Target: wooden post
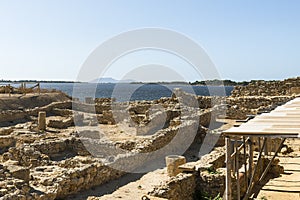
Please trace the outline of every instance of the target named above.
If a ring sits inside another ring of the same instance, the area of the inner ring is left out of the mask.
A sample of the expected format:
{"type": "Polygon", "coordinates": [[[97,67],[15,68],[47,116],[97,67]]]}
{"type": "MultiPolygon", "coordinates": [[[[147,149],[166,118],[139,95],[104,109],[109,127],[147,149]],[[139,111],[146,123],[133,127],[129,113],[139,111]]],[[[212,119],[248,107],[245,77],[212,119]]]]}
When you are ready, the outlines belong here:
{"type": "Polygon", "coordinates": [[[234,156],[230,158],[233,160],[231,160],[232,166],[231,164],[231,169],[233,173],[233,175],[236,179],[235,174],[236,169],[235,166],[236,168],[235,162],[236,164],[236,155],[235,157],[236,154],[235,149],[235,145],[234,141],[231,141],[230,151],[234,153],[234,156]]]}
{"type": "Polygon", "coordinates": [[[40,113],[39,111],[38,118],[38,130],[42,130],[42,131],[46,130],[46,112],[42,111],[40,113]]]}
{"type": "Polygon", "coordinates": [[[23,86],[24,87],[23,90],[24,95],[26,95],[26,83],[24,83],[23,86]]]}
{"type": "Polygon", "coordinates": [[[230,138],[228,135],[225,140],[226,148],[226,189],[225,193],[226,197],[225,198],[226,200],[230,200],[232,199],[232,195],[231,180],[231,143],[230,138]]]}
{"type": "Polygon", "coordinates": [[[253,169],[253,137],[250,137],[249,142],[249,168],[248,173],[249,171],[249,177],[252,177],[253,169]]]}
{"type": "Polygon", "coordinates": [[[24,85],[22,81],[20,88],[20,91],[23,95],[24,91],[24,85]]]}
{"type": "Polygon", "coordinates": [[[268,156],[269,149],[268,151],[269,147],[269,144],[267,143],[271,143],[271,139],[266,138],[266,143],[264,151],[265,156],[268,156]]]}
{"type": "Polygon", "coordinates": [[[9,97],[11,97],[11,87],[9,83],[8,86],[9,97]]]}
{"type": "MultiPolygon", "coordinates": [[[[261,146],[261,138],[259,136],[259,150],[260,152],[262,147],[261,146]]],[[[263,162],[260,162],[260,169],[263,169],[263,162]]]]}
{"type": "Polygon", "coordinates": [[[251,194],[253,186],[254,186],[254,178],[256,177],[254,177],[259,167],[259,163],[263,162],[262,161],[262,153],[266,143],[265,137],[263,143],[263,144],[260,150],[256,165],[254,169],[250,180],[249,185],[246,192],[244,197],[243,200],[248,200],[251,194]]]}
{"type": "Polygon", "coordinates": [[[39,95],[41,92],[40,87],[40,83],[38,83],[38,91],[39,95]]]}
{"type": "Polygon", "coordinates": [[[276,151],[275,151],[273,156],[269,162],[266,168],[265,169],[264,171],[262,168],[263,171],[261,176],[258,182],[259,183],[262,181],[267,174],[270,167],[271,167],[272,163],[280,150],[285,140],[285,138],[280,140],[282,141],[281,142],[279,146],[276,151]]]}
{"type": "Polygon", "coordinates": [[[244,156],[243,155],[244,165],[244,169],[245,173],[244,171],[245,183],[247,189],[248,186],[248,180],[247,165],[247,155],[246,155],[247,153],[246,146],[247,148],[245,136],[243,136],[244,150],[243,148],[244,152],[243,150],[244,156]]]}
{"type": "Polygon", "coordinates": [[[237,195],[237,199],[240,199],[240,185],[239,170],[239,153],[237,141],[238,139],[239,138],[235,137],[235,141],[234,143],[236,155],[235,153],[235,165],[236,175],[236,179],[237,195]]]}

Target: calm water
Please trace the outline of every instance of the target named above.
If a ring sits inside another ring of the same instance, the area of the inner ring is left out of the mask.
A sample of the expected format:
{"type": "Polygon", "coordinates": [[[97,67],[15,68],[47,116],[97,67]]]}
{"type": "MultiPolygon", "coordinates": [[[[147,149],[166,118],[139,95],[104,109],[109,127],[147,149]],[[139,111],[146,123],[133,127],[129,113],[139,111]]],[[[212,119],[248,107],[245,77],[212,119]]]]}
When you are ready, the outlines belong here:
{"type": "MultiPolygon", "coordinates": [[[[170,97],[174,88],[180,88],[187,92],[192,93],[203,96],[229,96],[234,87],[230,86],[223,87],[215,86],[199,86],[181,85],[169,84],[165,85],[153,84],[134,84],[120,83],[122,84],[104,83],[99,84],[91,83],[87,83],[75,84],[75,92],[73,93],[74,84],[70,83],[41,83],[41,88],[48,89],[53,89],[60,90],[64,92],[70,96],[77,97],[84,100],[84,97],[94,97],[98,98],[105,97],[116,97],[117,101],[138,100],[153,100],[158,99],[162,97],[170,97]]],[[[29,83],[27,87],[30,87],[29,83]]]]}

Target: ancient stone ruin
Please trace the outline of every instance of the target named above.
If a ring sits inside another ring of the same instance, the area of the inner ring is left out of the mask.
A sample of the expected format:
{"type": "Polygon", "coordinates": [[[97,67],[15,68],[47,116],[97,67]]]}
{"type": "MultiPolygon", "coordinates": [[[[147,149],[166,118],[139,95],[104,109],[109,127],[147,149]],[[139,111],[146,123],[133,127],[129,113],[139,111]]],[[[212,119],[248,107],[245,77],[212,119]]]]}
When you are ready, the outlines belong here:
{"type": "MultiPolygon", "coordinates": [[[[225,158],[224,139],[221,134],[229,120],[234,119],[245,119],[250,116],[267,111],[293,98],[298,94],[297,89],[291,89],[289,93],[276,91],[273,89],[277,87],[281,91],[291,83],[292,88],[300,87],[299,79],[289,79],[279,83],[260,82],[244,87],[236,87],[231,97],[212,97],[194,96],[179,90],[175,90],[172,97],[149,101],[117,102],[113,99],[105,98],[94,99],[88,98],[83,102],[71,98],[61,93],[25,95],[20,98],[1,98],[0,110],[0,199],[15,200],[37,199],[41,200],[62,199],[72,199],[70,195],[76,195],[94,187],[109,183],[120,178],[131,171],[147,172],[166,167],[165,157],[172,155],[183,155],[185,159],[180,161],[178,165],[173,165],[171,160],[170,177],[158,184],[145,194],[148,198],[155,197],[163,199],[198,199],[202,197],[215,197],[223,195],[225,187],[225,158]],[[211,146],[205,154],[199,156],[199,150],[202,144],[211,146]],[[178,149],[178,141],[187,148],[178,149]],[[264,93],[253,88],[268,87],[263,89],[264,93]],[[210,145],[207,140],[212,141],[210,145]]],[[[276,174],[282,172],[276,160],[272,172],[276,174]]],[[[92,196],[88,199],[100,199],[103,197],[92,196]]],[[[143,198],[138,195],[137,199],[143,198]]]]}

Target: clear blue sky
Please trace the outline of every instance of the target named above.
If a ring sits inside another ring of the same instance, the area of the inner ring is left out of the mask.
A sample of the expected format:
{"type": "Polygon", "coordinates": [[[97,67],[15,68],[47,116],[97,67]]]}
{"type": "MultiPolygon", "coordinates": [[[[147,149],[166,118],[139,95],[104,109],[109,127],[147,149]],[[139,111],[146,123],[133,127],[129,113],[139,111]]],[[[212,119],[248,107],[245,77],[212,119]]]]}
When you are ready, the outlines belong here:
{"type": "Polygon", "coordinates": [[[158,27],[170,29],[180,32],[190,37],[203,47],[216,65],[221,77],[225,79],[241,80],[262,79],[281,79],[300,76],[300,1],[294,0],[250,0],[241,0],[237,1],[229,0],[184,1],[172,0],[94,0],[25,0],[0,0],[0,79],[22,79],[75,80],[82,64],[90,53],[105,40],[119,33],[137,28],[150,27],[158,27]]]}

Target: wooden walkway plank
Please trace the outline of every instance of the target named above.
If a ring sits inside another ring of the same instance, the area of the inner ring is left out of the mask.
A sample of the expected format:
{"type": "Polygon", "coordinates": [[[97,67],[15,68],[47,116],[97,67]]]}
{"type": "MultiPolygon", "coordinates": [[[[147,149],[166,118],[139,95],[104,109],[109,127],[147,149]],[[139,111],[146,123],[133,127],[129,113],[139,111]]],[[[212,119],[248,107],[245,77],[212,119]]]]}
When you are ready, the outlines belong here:
{"type": "MultiPolygon", "coordinates": [[[[272,161],[280,150],[281,145],[282,145],[286,138],[300,138],[300,98],[298,97],[277,108],[269,113],[264,113],[255,117],[255,118],[248,121],[244,124],[242,124],[238,127],[233,127],[223,132],[226,138],[226,141],[233,141],[237,144],[237,140],[241,141],[239,138],[246,136],[250,138],[256,137],[264,139],[264,144],[267,139],[272,137],[281,138],[281,142],[268,165],[268,166],[260,177],[258,183],[262,180],[267,173],[272,161]]],[[[229,153],[231,147],[227,145],[227,151],[226,158],[227,162],[226,189],[226,198],[227,200],[231,199],[231,190],[227,187],[231,187],[231,173],[235,173],[231,168],[233,161],[229,153]]],[[[249,186],[245,195],[244,199],[248,199],[251,195],[252,189],[252,181],[249,181],[249,186]]],[[[252,145],[242,141],[241,146],[244,146],[249,145],[249,149],[252,145]]],[[[259,155],[257,163],[262,162],[259,155]]],[[[260,150],[260,155],[263,150],[263,146],[260,150]]],[[[265,151],[265,155],[268,155],[268,151],[265,151]]],[[[239,187],[237,184],[237,191],[239,191],[239,187]]],[[[236,182],[240,180],[237,177],[236,182]]],[[[254,178],[252,174],[251,180],[254,178]]],[[[238,199],[240,194],[237,194],[238,199]]],[[[243,164],[246,165],[247,161],[243,164]]],[[[253,173],[255,173],[255,169],[253,173]]]]}

